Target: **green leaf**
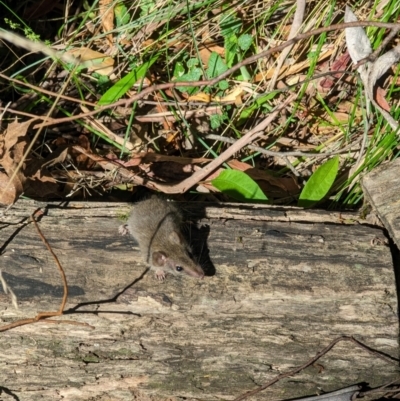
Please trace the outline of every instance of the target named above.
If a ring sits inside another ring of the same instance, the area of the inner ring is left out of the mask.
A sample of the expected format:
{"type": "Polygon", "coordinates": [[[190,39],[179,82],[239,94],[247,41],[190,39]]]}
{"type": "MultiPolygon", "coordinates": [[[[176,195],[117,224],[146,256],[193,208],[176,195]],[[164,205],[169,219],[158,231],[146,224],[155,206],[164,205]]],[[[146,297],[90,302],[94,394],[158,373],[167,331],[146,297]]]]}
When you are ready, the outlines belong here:
{"type": "Polygon", "coordinates": [[[246,66],[241,66],[240,69],[242,76],[242,80],[247,81],[251,81],[252,76],[247,69],[246,66]]]}
{"type": "Polygon", "coordinates": [[[223,193],[235,199],[242,201],[266,201],[268,199],[262,191],[256,182],[245,173],[237,170],[223,170],[218,177],[211,181],[213,186],[220,190],[223,193]]]}
{"type": "Polygon", "coordinates": [[[173,75],[175,78],[179,78],[184,75],[185,71],[183,64],[181,62],[177,62],[175,65],[173,73],[173,75]]]}
{"type": "Polygon", "coordinates": [[[242,34],[238,39],[238,44],[243,51],[247,51],[251,46],[253,41],[253,37],[249,34],[242,34]]]}
{"type": "Polygon", "coordinates": [[[226,63],[229,68],[232,67],[233,64],[238,52],[238,41],[236,35],[230,35],[232,36],[225,37],[224,45],[225,51],[225,59],[226,63]]]}
{"type": "Polygon", "coordinates": [[[199,60],[196,58],[190,58],[187,62],[187,66],[189,70],[199,65],[199,60]]]}
{"type": "Polygon", "coordinates": [[[218,85],[221,90],[223,90],[223,91],[228,89],[229,88],[229,84],[228,81],[224,80],[223,80],[219,82],[218,85]]]}
{"type": "Polygon", "coordinates": [[[124,26],[129,23],[130,17],[130,15],[127,8],[124,4],[120,3],[118,3],[114,8],[114,13],[116,21],[116,26],[119,27],[124,26]]]}
{"type": "Polygon", "coordinates": [[[339,157],[335,156],[320,166],[311,176],[304,187],[299,197],[298,206],[303,207],[310,207],[314,205],[325,197],[329,191],[333,184],[337,175],[339,166],[339,157]]]}
{"type": "MultiPolygon", "coordinates": [[[[191,69],[188,73],[182,75],[177,81],[195,81],[199,80],[202,74],[202,70],[196,67],[191,69]]],[[[195,87],[184,86],[182,87],[178,87],[176,88],[182,92],[187,92],[190,94],[196,93],[195,92],[199,89],[195,87]]]]}
{"type": "Polygon", "coordinates": [[[111,85],[110,80],[108,76],[99,74],[94,72],[92,76],[97,79],[96,86],[100,93],[102,93],[111,85]]]}
{"type": "Polygon", "coordinates": [[[228,68],[224,61],[223,60],[216,52],[212,52],[209,59],[207,73],[209,79],[214,78],[225,72],[228,68]]]}
{"type": "Polygon", "coordinates": [[[265,103],[269,100],[273,99],[277,93],[278,92],[271,92],[256,99],[253,104],[252,104],[248,107],[244,109],[243,109],[239,117],[239,123],[242,124],[246,121],[247,121],[249,117],[265,103]]]}
{"type": "Polygon", "coordinates": [[[236,34],[241,30],[242,24],[241,20],[237,19],[234,15],[230,14],[225,14],[221,16],[219,26],[220,24],[221,34],[223,37],[230,36],[236,34]]]}
{"type": "Polygon", "coordinates": [[[147,15],[151,13],[151,11],[155,9],[156,7],[155,1],[151,0],[143,0],[139,1],[139,6],[141,10],[141,12],[140,14],[142,17],[147,15]]]}
{"type": "Polygon", "coordinates": [[[99,100],[97,105],[101,106],[110,104],[118,100],[139,80],[143,78],[150,67],[158,58],[158,54],[148,61],[136,68],[121,79],[105,92],[99,100]]]}
{"type": "Polygon", "coordinates": [[[212,114],[210,117],[210,124],[212,129],[214,130],[218,129],[221,125],[224,119],[222,115],[216,114],[212,114]]]}

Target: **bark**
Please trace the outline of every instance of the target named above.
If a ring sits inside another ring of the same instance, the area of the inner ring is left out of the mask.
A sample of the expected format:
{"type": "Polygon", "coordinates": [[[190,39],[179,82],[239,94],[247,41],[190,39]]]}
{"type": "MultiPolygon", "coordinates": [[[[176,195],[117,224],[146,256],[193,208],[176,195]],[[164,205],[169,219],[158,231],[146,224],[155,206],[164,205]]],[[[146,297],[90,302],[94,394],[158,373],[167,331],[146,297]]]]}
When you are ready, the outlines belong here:
{"type": "Polygon", "coordinates": [[[362,181],[363,191],[366,198],[381,221],[398,247],[400,248],[400,227],[399,223],[400,209],[399,199],[400,181],[400,159],[396,159],[394,162],[382,164],[365,176],[362,181]]]}

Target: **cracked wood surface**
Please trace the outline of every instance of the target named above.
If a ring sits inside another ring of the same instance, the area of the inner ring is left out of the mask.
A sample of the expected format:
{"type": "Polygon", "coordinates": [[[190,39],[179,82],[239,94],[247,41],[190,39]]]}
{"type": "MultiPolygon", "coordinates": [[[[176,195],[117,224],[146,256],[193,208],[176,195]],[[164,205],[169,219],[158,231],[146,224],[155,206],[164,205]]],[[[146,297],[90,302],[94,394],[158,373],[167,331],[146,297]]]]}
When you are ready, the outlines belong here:
{"type": "Polygon", "coordinates": [[[396,244],[399,249],[400,247],[400,204],[399,200],[400,186],[400,158],[389,163],[385,163],[374,169],[363,178],[362,183],[363,191],[366,198],[372,207],[396,244]]]}
{"type": "MultiPolygon", "coordinates": [[[[125,204],[87,203],[71,202],[67,204],[50,204],[39,225],[65,269],[70,292],[65,315],[54,319],[84,322],[94,327],[39,322],[0,333],[0,392],[4,400],[104,400],[226,399],[230,400],[307,361],[338,335],[352,335],[369,346],[398,358],[398,327],[396,287],[391,253],[382,230],[358,223],[356,215],[262,206],[184,204],[184,209],[193,223],[188,234],[209,276],[202,280],[169,276],[164,283],[157,282],[152,272],[144,274],[146,267],[132,238],[118,236],[119,217],[127,214],[129,206],[125,204]]],[[[4,278],[19,298],[19,311],[14,309],[8,297],[0,289],[0,316],[1,324],[32,316],[41,311],[58,310],[62,294],[62,284],[58,270],[32,224],[26,224],[26,218],[42,204],[20,200],[15,206],[0,217],[0,264],[4,278]]],[[[348,343],[340,343],[314,367],[309,368],[290,379],[276,384],[251,399],[282,399],[315,394],[318,390],[329,391],[360,382],[369,382],[372,387],[388,381],[397,376],[397,365],[386,362],[348,343]]]]}

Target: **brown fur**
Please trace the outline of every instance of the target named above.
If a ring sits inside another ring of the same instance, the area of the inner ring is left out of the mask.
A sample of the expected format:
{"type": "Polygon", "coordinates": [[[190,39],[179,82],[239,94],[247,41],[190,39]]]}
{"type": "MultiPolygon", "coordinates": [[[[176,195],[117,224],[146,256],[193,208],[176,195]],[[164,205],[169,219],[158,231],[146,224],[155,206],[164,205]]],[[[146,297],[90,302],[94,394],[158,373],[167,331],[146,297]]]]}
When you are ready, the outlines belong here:
{"type": "Polygon", "coordinates": [[[202,278],[204,273],[201,267],[193,261],[189,255],[191,250],[189,245],[181,233],[182,219],[181,213],[177,207],[171,203],[156,197],[151,198],[135,204],[127,223],[128,230],[138,243],[144,260],[156,271],[156,276],[161,280],[165,278],[166,273],[171,273],[176,275],[185,274],[193,277],[202,278]]]}

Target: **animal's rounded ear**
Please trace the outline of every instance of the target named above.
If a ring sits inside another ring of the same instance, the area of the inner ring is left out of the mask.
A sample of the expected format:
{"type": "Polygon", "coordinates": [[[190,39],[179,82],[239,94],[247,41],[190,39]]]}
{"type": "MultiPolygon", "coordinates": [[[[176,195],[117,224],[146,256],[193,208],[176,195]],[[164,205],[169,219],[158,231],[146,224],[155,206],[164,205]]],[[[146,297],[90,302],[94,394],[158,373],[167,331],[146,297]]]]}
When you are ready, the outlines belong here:
{"type": "Polygon", "coordinates": [[[178,232],[174,231],[172,231],[169,236],[170,239],[173,243],[180,244],[184,243],[184,239],[182,235],[178,232]]]}
{"type": "Polygon", "coordinates": [[[167,258],[167,256],[164,252],[160,251],[154,251],[152,255],[152,265],[154,266],[161,267],[165,265],[167,258]]]}

